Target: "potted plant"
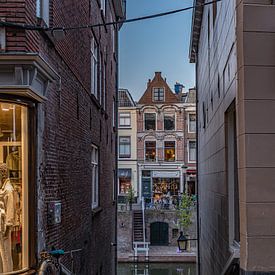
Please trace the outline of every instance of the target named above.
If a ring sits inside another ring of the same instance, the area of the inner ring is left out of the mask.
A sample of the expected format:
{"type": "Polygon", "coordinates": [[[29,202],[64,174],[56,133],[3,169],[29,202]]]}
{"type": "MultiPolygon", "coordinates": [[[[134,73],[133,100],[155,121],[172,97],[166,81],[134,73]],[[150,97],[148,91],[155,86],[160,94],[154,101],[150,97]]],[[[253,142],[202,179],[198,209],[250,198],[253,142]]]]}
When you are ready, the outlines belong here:
{"type": "Polygon", "coordinates": [[[178,243],[179,249],[180,251],[189,250],[190,246],[190,241],[188,241],[189,238],[188,233],[188,229],[192,222],[191,217],[192,219],[192,209],[191,211],[192,203],[192,199],[188,194],[184,193],[181,198],[179,204],[177,211],[179,230],[180,228],[180,235],[178,239],[178,243]]]}
{"type": "Polygon", "coordinates": [[[132,186],[128,189],[127,194],[127,203],[129,204],[130,212],[132,209],[132,204],[134,203],[135,197],[135,193],[133,188],[132,186]]]}

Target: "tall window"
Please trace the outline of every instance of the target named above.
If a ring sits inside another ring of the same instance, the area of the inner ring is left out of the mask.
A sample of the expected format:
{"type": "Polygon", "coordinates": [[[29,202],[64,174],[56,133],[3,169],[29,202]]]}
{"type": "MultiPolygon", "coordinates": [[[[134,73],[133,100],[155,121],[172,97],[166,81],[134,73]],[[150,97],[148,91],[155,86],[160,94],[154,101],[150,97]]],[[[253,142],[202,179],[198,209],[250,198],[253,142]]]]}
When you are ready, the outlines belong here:
{"type": "Polygon", "coordinates": [[[240,226],[239,193],[238,178],[237,155],[237,147],[236,124],[235,101],[230,106],[225,114],[226,128],[225,136],[226,138],[226,165],[228,193],[229,229],[228,231],[229,235],[229,244],[237,246],[240,241],[240,226]]]}
{"type": "Polygon", "coordinates": [[[131,125],[131,114],[129,113],[119,113],[119,126],[122,127],[130,127],[131,125]]]}
{"type": "Polygon", "coordinates": [[[196,160],[196,141],[189,141],[188,144],[188,158],[189,162],[195,162],[196,160]]]}
{"type": "Polygon", "coordinates": [[[131,138],[128,136],[120,136],[119,139],[119,157],[122,158],[130,158],[131,156],[131,138]]]}
{"type": "Polygon", "coordinates": [[[95,38],[92,38],[91,45],[91,93],[95,95],[97,97],[98,78],[98,46],[96,41],[95,38]]]}
{"type": "Polygon", "coordinates": [[[145,160],[148,161],[155,161],[156,159],[156,141],[146,141],[145,144],[145,160]]]}
{"type": "Polygon", "coordinates": [[[106,15],[106,0],[100,0],[100,8],[104,16],[106,15]]]}
{"type": "Polygon", "coordinates": [[[103,103],[103,107],[105,111],[106,109],[106,102],[107,98],[106,91],[106,83],[107,85],[106,80],[107,64],[108,63],[104,62],[103,75],[103,87],[102,91],[103,90],[102,94],[103,100],[102,98],[103,103]]]}
{"type": "Polygon", "coordinates": [[[156,114],[154,113],[145,113],[144,116],[145,130],[156,130],[156,114]]]}
{"type": "Polygon", "coordinates": [[[213,27],[215,24],[217,13],[217,2],[213,2],[212,5],[212,11],[213,15],[212,13],[213,19],[213,27]]]}
{"type": "Polygon", "coordinates": [[[119,187],[119,194],[127,194],[129,190],[131,187],[132,170],[130,169],[118,169],[118,173],[119,187]]]}
{"type": "Polygon", "coordinates": [[[188,132],[196,132],[196,115],[194,114],[189,114],[188,128],[188,132]]]}
{"type": "Polygon", "coordinates": [[[171,162],[175,161],[175,141],[164,141],[164,155],[165,161],[171,162]]]}
{"type": "Polygon", "coordinates": [[[164,101],[164,88],[153,88],[153,101],[157,102],[161,102],[164,101]]]}
{"type": "Polygon", "coordinates": [[[98,207],[99,203],[99,187],[98,168],[98,149],[96,146],[92,145],[91,156],[91,161],[92,179],[92,208],[94,208],[98,207]]]}
{"type": "Polygon", "coordinates": [[[173,114],[164,114],[164,130],[175,130],[175,115],[173,114]]]}
{"type": "Polygon", "coordinates": [[[43,20],[49,27],[49,0],[36,0],[36,16],[39,18],[43,19],[43,20]]]}
{"type": "Polygon", "coordinates": [[[28,199],[28,187],[29,179],[28,172],[29,168],[28,151],[28,109],[21,105],[5,102],[0,102],[0,240],[1,244],[0,249],[0,253],[2,261],[1,268],[1,274],[21,270],[28,267],[29,258],[29,253],[28,249],[29,245],[29,231],[28,226],[29,222],[28,199]]]}

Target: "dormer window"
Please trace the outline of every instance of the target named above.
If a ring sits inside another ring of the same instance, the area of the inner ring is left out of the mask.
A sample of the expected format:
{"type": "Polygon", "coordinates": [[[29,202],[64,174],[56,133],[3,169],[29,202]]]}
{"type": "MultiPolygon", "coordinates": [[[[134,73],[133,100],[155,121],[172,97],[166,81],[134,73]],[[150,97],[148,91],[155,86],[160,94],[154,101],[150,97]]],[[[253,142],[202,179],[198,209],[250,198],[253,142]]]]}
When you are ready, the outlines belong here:
{"type": "Polygon", "coordinates": [[[164,88],[153,88],[153,101],[156,102],[163,102],[164,100],[164,88]]]}

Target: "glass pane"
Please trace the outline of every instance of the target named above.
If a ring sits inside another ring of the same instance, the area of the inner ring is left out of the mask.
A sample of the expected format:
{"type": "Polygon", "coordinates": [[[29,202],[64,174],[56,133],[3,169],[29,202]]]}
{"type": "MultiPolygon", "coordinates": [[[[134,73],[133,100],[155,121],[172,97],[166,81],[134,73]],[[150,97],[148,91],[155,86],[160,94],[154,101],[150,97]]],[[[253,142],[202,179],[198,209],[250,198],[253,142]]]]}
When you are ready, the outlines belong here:
{"type": "Polygon", "coordinates": [[[166,141],[164,142],[165,150],[165,161],[175,161],[175,142],[173,141],[166,141]]]}
{"type": "Polygon", "coordinates": [[[27,130],[27,108],[19,105],[4,102],[0,102],[0,252],[2,260],[0,267],[0,273],[15,271],[27,267],[28,263],[28,207],[27,200],[28,188],[27,184],[28,180],[28,150],[27,146],[28,142],[27,130]]]}
{"type": "Polygon", "coordinates": [[[175,128],[175,116],[172,114],[165,114],[164,117],[164,130],[174,130],[175,128]]]}
{"type": "Polygon", "coordinates": [[[145,113],[145,130],[155,130],[156,128],[156,114],[154,113],[145,113]]]}
{"type": "Polygon", "coordinates": [[[156,159],[156,142],[152,141],[153,142],[150,142],[149,141],[145,143],[145,159],[148,161],[155,161],[156,159]]]}

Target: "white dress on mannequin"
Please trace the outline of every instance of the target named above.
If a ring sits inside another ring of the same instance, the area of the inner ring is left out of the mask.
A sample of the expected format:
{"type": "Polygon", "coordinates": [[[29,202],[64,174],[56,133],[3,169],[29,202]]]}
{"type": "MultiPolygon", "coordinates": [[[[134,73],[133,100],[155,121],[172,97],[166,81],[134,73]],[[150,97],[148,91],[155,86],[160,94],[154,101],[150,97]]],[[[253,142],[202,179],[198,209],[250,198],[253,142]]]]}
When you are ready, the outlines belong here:
{"type": "Polygon", "coordinates": [[[14,193],[14,189],[9,179],[7,179],[0,190],[0,220],[1,224],[0,229],[0,254],[2,262],[3,272],[9,272],[13,271],[12,251],[11,242],[11,230],[14,223],[15,216],[14,193]]]}

